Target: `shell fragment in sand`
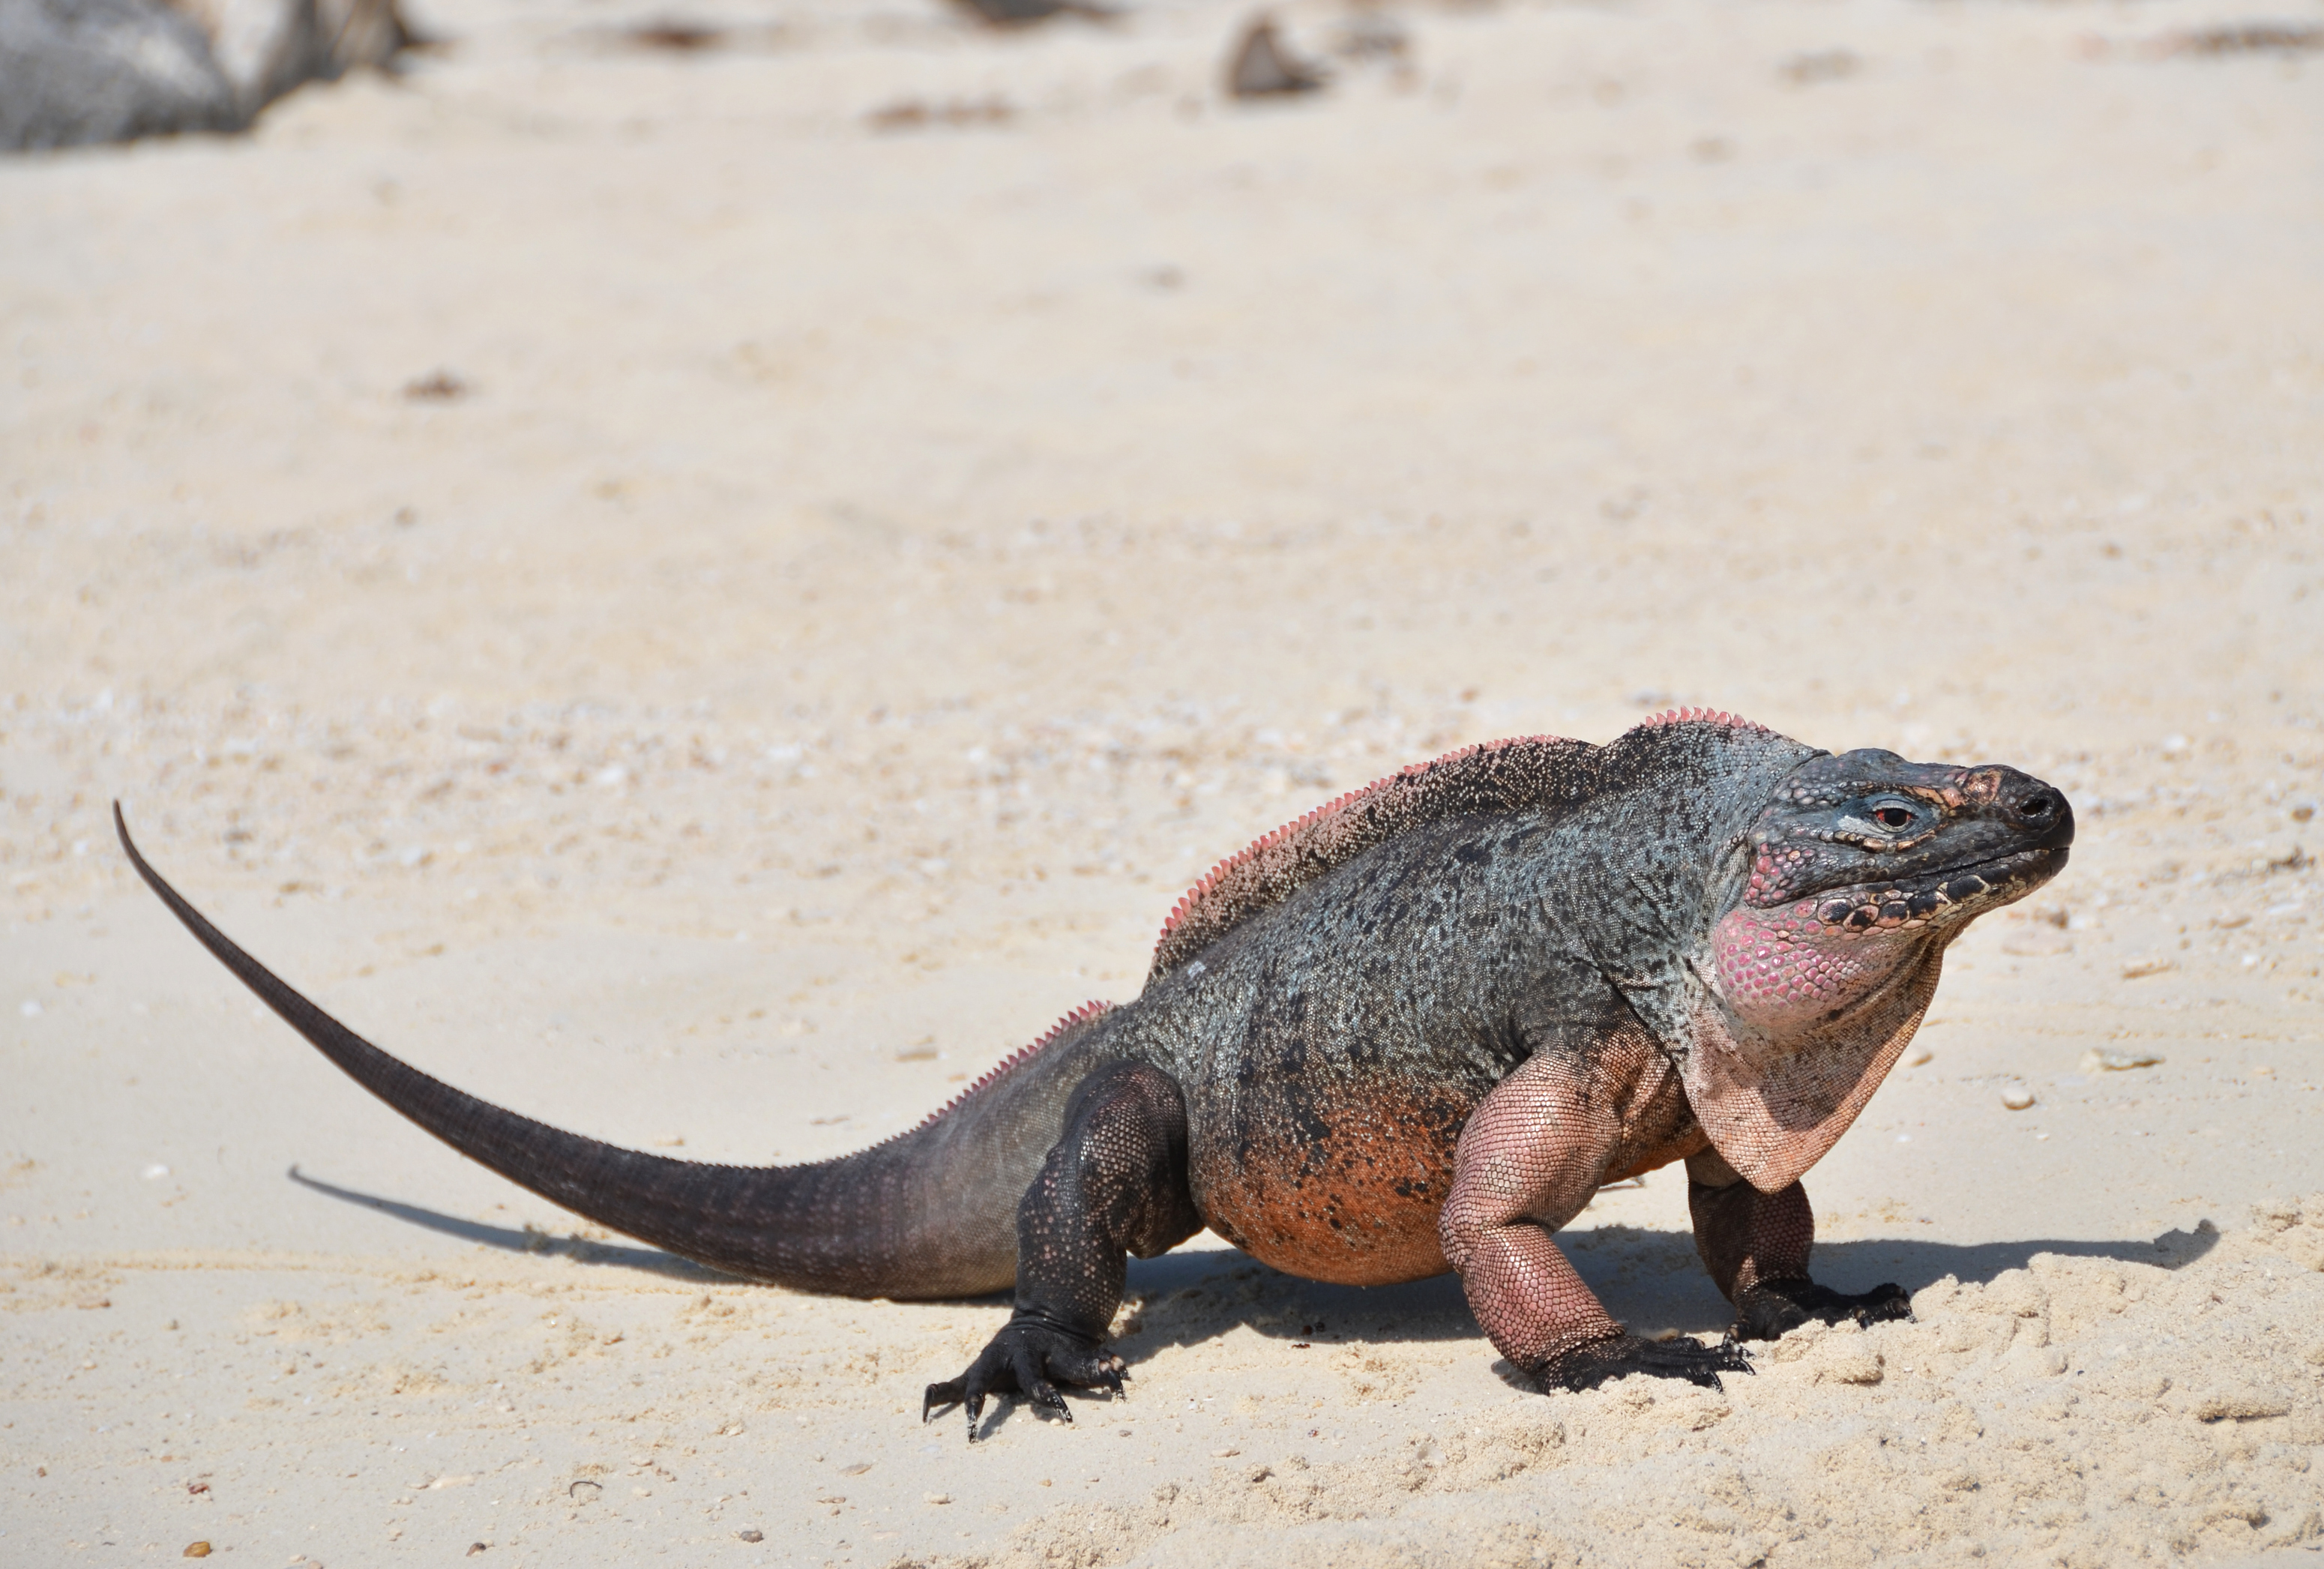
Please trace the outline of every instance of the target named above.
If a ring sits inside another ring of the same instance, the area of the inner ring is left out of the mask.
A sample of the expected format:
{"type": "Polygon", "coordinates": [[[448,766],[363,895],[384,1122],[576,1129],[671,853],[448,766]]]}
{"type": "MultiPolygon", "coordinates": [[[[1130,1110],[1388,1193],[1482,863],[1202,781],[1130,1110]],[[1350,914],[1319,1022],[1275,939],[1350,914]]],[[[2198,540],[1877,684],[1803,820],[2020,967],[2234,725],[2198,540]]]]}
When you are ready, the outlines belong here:
{"type": "Polygon", "coordinates": [[[2085,1051],[2077,1065],[2082,1073],[2092,1074],[2107,1071],[2124,1071],[2162,1065],[2164,1060],[2161,1056],[2147,1052],[2098,1049],[2094,1048],[2085,1051]]]}
{"type": "Polygon", "coordinates": [[[2035,1103],[2034,1094],[2030,1088],[2021,1084],[2006,1085],[2001,1092],[2001,1100],[2004,1106],[2011,1111],[2020,1111],[2031,1108],[2035,1103]]]}

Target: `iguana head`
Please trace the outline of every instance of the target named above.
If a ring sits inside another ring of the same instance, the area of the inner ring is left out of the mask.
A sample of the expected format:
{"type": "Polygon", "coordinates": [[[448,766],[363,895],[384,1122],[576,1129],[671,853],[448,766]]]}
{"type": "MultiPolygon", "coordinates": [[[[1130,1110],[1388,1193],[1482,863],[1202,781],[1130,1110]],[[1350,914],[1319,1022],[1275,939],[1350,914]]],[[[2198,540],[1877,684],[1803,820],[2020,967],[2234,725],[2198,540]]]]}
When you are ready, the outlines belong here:
{"type": "Polygon", "coordinates": [[[1749,865],[1712,929],[1715,986],[1735,1020],[1752,1031],[1786,1035],[1847,1013],[1944,946],[1975,918],[2025,896],[2063,869],[2075,830],[2071,808],[2059,789],[2008,767],[1915,764],[1886,751],[1865,750],[1810,759],[1784,780],[1747,834],[1749,865]]]}
{"type": "Polygon", "coordinates": [[[1712,892],[1708,950],[1692,967],[1702,984],[1688,1021],[1683,1072],[1691,1105],[1718,1153],[1762,1192],[1777,1192],[1815,1163],[1853,1121],[1907,1045],[1934,993],[1946,946],[1978,916],[2024,897],[2063,868],[2073,833],[2072,813],[2061,791],[2008,767],[1914,764],[1883,751],[1810,757],[1782,777],[1739,839],[1712,892]]]}

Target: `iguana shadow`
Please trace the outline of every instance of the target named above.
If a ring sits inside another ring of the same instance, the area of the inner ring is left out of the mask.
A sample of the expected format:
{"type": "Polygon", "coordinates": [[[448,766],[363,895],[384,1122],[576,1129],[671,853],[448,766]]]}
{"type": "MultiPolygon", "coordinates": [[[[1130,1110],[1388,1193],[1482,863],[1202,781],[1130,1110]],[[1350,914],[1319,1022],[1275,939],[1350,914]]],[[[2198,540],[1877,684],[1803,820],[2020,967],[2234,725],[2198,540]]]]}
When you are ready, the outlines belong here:
{"type": "Polygon", "coordinates": [[[342,1188],[304,1175],[295,1164],[287,1170],[287,1178],[305,1188],[344,1202],[365,1206],[417,1226],[507,1251],[567,1258],[584,1264],[632,1269],[669,1278],[706,1284],[736,1283],[732,1276],[653,1248],[599,1242],[571,1234],[559,1236],[532,1229],[512,1230],[465,1220],[409,1204],[342,1188]]]}
{"type": "MultiPolygon", "coordinates": [[[[1334,1286],[1282,1274],[1232,1251],[1196,1250],[1130,1263],[1129,1288],[1135,1306],[1117,1347],[1132,1365],[1166,1346],[1199,1343],[1237,1327],[1315,1348],[1357,1341],[1430,1342],[1480,1338],[1482,1334],[1452,1276],[1378,1288],[1334,1286]]],[[[1961,1244],[1891,1238],[1824,1241],[1814,1248],[1816,1278],[1841,1291],[1861,1291],[1890,1280],[1914,1293],[1949,1275],[1965,1283],[1984,1283],[2043,1254],[2105,1259],[2176,1269],[2207,1254],[2219,1241],[2217,1228],[2204,1222],[2143,1241],[2042,1238],[1961,1244]]],[[[1734,1313],[1703,1272],[1689,1232],[1609,1225],[1561,1233],[1559,1241],[1577,1270],[1614,1316],[1643,1333],[1719,1334],[1732,1324],[1734,1313]]]]}
{"type": "MultiPolygon", "coordinates": [[[[1238,1327],[1324,1354],[1333,1346],[1369,1342],[1427,1343],[1480,1339],[1481,1332],[1452,1275],[1375,1288],[1339,1286],[1288,1276],[1230,1248],[1209,1245],[1130,1261],[1126,1299],[1130,1308],[1115,1347],[1132,1366],[1167,1347],[1204,1343],[1238,1327]]],[[[2220,1233],[2207,1221],[2145,1241],[2034,1239],[1961,1244],[1886,1238],[1822,1241],[1813,1250],[1816,1278],[1840,1290],[1858,1291],[1891,1280],[1913,1293],[1947,1276],[1981,1284],[2043,1253],[2181,1269],[2211,1251],[2220,1233]]],[[[1611,1224],[1560,1233],[1560,1241],[1578,1272],[1614,1316],[1644,1332],[1720,1333],[1734,1316],[1701,1268],[1689,1232],[1611,1224]]],[[[506,1251],[566,1258],[591,1266],[624,1268],[703,1284],[735,1283],[734,1278],[659,1250],[489,1225],[321,1182],[291,1167],[286,1176],[311,1192],[368,1207],[415,1225],[506,1251]]],[[[1005,1294],[962,1300],[1005,1307],[1005,1294]]]]}

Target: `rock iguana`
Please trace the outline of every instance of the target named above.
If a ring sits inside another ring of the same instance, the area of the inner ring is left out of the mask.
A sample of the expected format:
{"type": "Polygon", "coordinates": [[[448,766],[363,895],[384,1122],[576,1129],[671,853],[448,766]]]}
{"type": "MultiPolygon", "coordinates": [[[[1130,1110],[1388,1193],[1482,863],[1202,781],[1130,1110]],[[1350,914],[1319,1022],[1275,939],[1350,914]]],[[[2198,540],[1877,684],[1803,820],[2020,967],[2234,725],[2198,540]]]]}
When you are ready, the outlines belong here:
{"type": "Polygon", "coordinates": [[[365,1043],[259,964],[190,908],[120,835],[137,872],[199,940],[263,1001],[368,1090],[466,1155],[580,1215],[743,1278],[852,1296],[935,1299],[1014,1289],[1014,1314],[963,1376],[929,1386],[923,1411],[961,1404],[973,1439],[987,1396],[1015,1393],[1070,1418],[1058,1385],[1120,1391],[1125,1365],[1103,1345],[1132,1256],[1155,1257],[1207,1226],[1264,1263],[1319,1280],[1373,1286],[1456,1270],[1480,1324],[1508,1361],[1545,1384],[1581,1389],[1632,1371],[1717,1384],[1720,1371],[1748,1371],[1738,1346],[1636,1338],[1607,1314],[1552,1241],[1602,1185],[1683,1159],[1698,1251],[1747,1338],[1770,1338],[1807,1321],[1904,1316],[1897,1287],[1842,1296],[1808,1278],[1814,1221],[1800,1178],[1850,1124],[1906,1046],[1932,1000],[1946,947],[1976,917],[2028,894],[2064,867],[2074,822],[2061,792],[2008,767],[1914,764],[1883,750],[1829,754],[1723,713],[1679,709],[1600,745],[1536,736],[1471,746],[1342,796],[1218,865],[1170,913],[1140,996],[1123,1005],[1086,1004],[913,1130],[853,1155],[804,1166],[735,1168],[627,1150],[554,1129],[465,1094],[365,1043]]]}

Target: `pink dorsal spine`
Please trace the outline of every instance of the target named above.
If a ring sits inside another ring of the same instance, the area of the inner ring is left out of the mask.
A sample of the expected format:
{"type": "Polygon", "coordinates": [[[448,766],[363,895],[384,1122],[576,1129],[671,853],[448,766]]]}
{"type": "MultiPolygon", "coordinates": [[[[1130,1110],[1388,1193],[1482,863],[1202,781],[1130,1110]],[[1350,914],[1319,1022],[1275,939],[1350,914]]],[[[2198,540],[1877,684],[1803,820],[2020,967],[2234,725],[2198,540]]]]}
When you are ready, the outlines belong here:
{"type": "Polygon", "coordinates": [[[1738,729],[1764,732],[1766,728],[1735,714],[1704,708],[1678,707],[1657,714],[1641,722],[1636,728],[1646,729],[1687,723],[1706,723],[1738,729]]]}
{"type": "Polygon", "coordinates": [[[1035,1058],[1038,1054],[1110,1011],[1111,1003],[1092,1000],[1071,1011],[1040,1037],[1001,1060],[947,1103],[923,1120],[912,1131],[917,1131],[948,1116],[973,1097],[1035,1058]]]}
{"type": "Polygon", "coordinates": [[[1279,902],[1300,887],[1409,825],[1465,811],[1520,808],[1553,788],[1558,761],[1591,750],[1584,743],[1538,734],[1475,744],[1415,764],[1336,798],[1264,836],[1212,869],[1174,906],[1160,932],[1149,980],[1189,960],[1243,918],[1279,902]]]}
{"type": "MultiPolygon", "coordinates": [[[[1547,734],[1476,743],[1410,766],[1340,797],[1264,836],[1209,871],[1173,908],[1159,934],[1148,982],[1189,961],[1240,921],[1286,899],[1297,889],[1409,826],[1458,816],[1517,810],[1545,803],[1577,787],[1586,771],[1574,766],[1597,749],[1585,743],[1547,734]]],[[[1764,731],[1764,727],[1722,711],[1679,707],[1642,721],[1639,729],[1702,723],[1732,730],[1764,731]]]]}

